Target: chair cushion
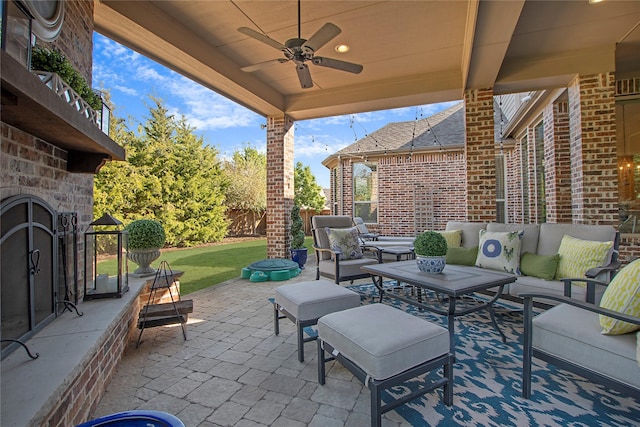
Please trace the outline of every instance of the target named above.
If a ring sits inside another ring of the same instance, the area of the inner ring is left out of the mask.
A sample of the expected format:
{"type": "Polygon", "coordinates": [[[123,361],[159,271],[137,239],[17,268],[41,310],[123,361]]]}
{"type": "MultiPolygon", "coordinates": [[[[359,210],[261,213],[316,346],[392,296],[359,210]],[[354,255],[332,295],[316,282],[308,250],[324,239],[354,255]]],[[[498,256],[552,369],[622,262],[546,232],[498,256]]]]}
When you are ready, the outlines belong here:
{"type": "Polygon", "coordinates": [[[360,304],[360,297],[357,293],[326,280],[321,279],[316,281],[311,281],[278,286],[275,290],[275,302],[298,320],[303,321],[316,319],[329,313],[359,306],[360,304]]]}
{"type": "Polygon", "coordinates": [[[626,384],[640,387],[640,370],[635,357],[636,337],[632,334],[614,336],[601,334],[599,325],[598,314],[565,304],[560,304],[533,318],[532,340],[534,348],[538,349],[567,361],[603,374],[626,384]]]}
{"type": "Polygon", "coordinates": [[[478,252],[478,247],[472,247],[468,248],[460,247],[449,247],[446,254],[446,263],[453,265],[459,265],[474,266],[475,264],[478,252]]]}
{"type": "Polygon", "coordinates": [[[529,276],[537,277],[546,280],[554,280],[559,260],[559,254],[551,255],[539,255],[532,253],[526,252],[521,256],[520,267],[522,274],[529,276]]]}
{"type": "Polygon", "coordinates": [[[341,260],[356,259],[362,258],[363,254],[360,245],[357,228],[353,227],[342,229],[332,228],[326,227],[326,231],[329,241],[330,248],[339,255],[341,260]]]}
{"type": "Polygon", "coordinates": [[[592,241],[579,239],[566,234],[562,239],[558,252],[560,257],[557,270],[555,275],[556,279],[567,278],[575,278],[584,277],[588,269],[604,266],[613,245],[613,241],[592,241]]]}
{"type": "MultiPolygon", "coordinates": [[[[637,259],[622,269],[612,280],[606,288],[601,300],[600,306],[608,309],[637,317],[640,317],[640,259],[637,259]]],[[[603,328],[602,333],[605,334],[616,335],[628,333],[640,329],[640,325],[637,325],[608,317],[600,314],[600,324],[603,328]]]]}
{"type": "Polygon", "coordinates": [[[520,257],[521,239],[524,233],[522,230],[518,231],[502,232],[493,232],[485,230],[480,230],[479,235],[479,247],[478,254],[475,265],[478,267],[492,269],[520,275],[520,257]]]}
{"type": "Polygon", "coordinates": [[[462,230],[448,230],[444,231],[435,231],[440,234],[444,237],[447,242],[448,247],[451,248],[456,247],[456,248],[461,246],[462,234],[462,230]]]}
{"type": "Polygon", "coordinates": [[[450,343],[447,329],[424,320],[398,309],[382,304],[368,305],[329,314],[318,320],[318,335],[321,340],[327,342],[344,356],[353,362],[375,379],[382,380],[393,376],[413,367],[449,352],[450,343]]]}

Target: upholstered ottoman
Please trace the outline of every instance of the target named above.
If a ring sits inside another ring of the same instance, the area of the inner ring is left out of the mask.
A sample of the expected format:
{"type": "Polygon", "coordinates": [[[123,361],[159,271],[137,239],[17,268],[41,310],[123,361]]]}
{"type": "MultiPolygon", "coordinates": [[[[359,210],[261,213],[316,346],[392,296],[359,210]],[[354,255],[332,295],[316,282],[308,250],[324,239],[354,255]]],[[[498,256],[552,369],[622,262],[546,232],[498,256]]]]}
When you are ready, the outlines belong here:
{"type": "Polygon", "coordinates": [[[439,387],[443,387],[443,401],[448,407],[453,403],[453,380],[452,367],[454,360],[450,350],[449,334],[447,329],[383,304],[372,304],[326,315],[318,320],[318,379],[320,384],[325,384],[325,362],[336,359],[369,388],[371,397],[371,426],[380,426],[382,414],[439,387]],[[383,406],[381,400],[381,392],[440,367],[443,367],[443,376],[436,381],[424,384],[418,389],[383,406]],[[325,359],[325,351],[332,355],[325,359]]]}
{"type": "Polygon", "coordinates": [[[303,328],[317,324],[318,319],[326,314],[359,306],[361,297],[357,293],[342,287],[330,281],[322,279],[321,280],[311,281],[279,286],[275,289],[274,310],[274,329],[275,335],[279,335],[279,320],[287,317],[296,324],[298,345],[298,361],[304,362],[304,343],[315,340],[317,336],[304,337],[303,328]]]}

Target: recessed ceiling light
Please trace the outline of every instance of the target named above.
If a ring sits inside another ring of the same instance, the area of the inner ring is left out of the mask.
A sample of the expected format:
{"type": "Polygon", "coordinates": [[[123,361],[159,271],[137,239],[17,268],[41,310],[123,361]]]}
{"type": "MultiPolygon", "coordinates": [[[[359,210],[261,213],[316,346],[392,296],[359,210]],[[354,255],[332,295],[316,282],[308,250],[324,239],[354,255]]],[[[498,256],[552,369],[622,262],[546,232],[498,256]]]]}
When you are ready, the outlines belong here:
{"type": "Polygon", "coordinates": [[[342,44],[335,46],[335,51],[339,53],[345,53],[349,51],[350,50],[350,46],[342,44]]]}
{"type": "Polygon", "coordinates": [[[589,0],[587,1],[591,4],[599,3],[605,0],[589,0]]]}

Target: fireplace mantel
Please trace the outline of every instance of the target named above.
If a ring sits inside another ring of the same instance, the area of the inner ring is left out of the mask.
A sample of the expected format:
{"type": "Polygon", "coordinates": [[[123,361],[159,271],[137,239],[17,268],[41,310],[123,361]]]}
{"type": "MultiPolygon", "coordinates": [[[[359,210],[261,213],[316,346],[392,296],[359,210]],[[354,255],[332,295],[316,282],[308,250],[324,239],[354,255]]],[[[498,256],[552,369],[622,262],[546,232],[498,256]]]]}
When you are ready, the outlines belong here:
{"type": "Polygon", "coordinates": [[[67,170],[71,172],[86,173],[97,173],[102,165],[108,160],[125,160],[125,150],[86,118],[80,114],[43,83],[39,78],[31,73],[22,65],[5,52],[0,50],[2,121],[55,145],[68,152],[67,170]]]}

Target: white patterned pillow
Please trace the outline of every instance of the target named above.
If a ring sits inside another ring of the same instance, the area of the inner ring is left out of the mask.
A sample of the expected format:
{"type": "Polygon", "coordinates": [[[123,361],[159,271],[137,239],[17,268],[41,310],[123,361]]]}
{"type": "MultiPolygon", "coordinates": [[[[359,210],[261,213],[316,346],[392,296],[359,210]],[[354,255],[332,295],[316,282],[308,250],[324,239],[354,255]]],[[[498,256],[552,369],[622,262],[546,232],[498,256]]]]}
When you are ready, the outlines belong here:
{"type": "Polygon", "coordinates": [[[612,241],[603,242],[582,240],[565,234],[562,240],[558,252],[560,257],[555,277],[556,279],[567,278],[577,278],[584,277],[588,269],[602,266],[606,261],[613,245],[612,241]]]}
{"type": "Polygon", "coordinates": [[[330,249],[338,254],[340,260],[357,259],[362,258],[363,254],[360,245],[357,228],[355,227],[350,228],[334,229],[327,227],[325,229],[328,237],[330,249]]]}
{"type": "Polygon", "coordinates": [[[524,230],[508,232],[493,232],[485,230],[480,230],[479,235],[479,247],[475,265],[478,267],[492,269],[520,275],[520,260],[521,240],[524,234],[524,230]]]}
{"type": "MultiPolygon", "coordinates": [[[[600,306],[614,311],[637,317],[640,317],[640,259],[634,261],[625,267],[614,277],[606,288],[601,300],[600,306]]],[[[628,333],[640,329],[640,325],[637,325],[608,317],[609,316],[599,315],[600,324],[603,328],[602,334],[617,335],[628,333]]]]}

